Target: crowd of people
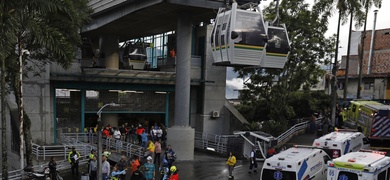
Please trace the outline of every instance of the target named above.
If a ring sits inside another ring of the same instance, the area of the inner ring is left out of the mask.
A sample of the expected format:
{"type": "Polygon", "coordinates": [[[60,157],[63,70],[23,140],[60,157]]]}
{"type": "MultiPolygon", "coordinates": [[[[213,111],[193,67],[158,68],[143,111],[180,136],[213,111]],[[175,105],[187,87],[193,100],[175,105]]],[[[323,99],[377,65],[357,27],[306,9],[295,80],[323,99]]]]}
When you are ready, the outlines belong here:
{"type": "MultiPolygon", "coordinates": [[[[109,124],[101,130],[103,138],[113,138],[119,141],[123,141],[142,146],[144,149],[143,157],[134,156],[129,160],[123,155],[118,162],[114,163],[113,162],[109,163],[108,158],[110,156],[110,152],[103,150],[102,159],[102,174],[103,180],[123,180],[127,179],[136,180],[140,179],[153,180],[158,178],[162,180],[178,180],[178,169],[174,164],[176,157],[175,151],[173,150],[171,145],[167,145],[164,149],[166,130],[156,124],[148,128],[144,128],[141,123],[136,126],[125,123],[121,126],[119,128],[113,127],[109,124]]],[[[97,179],[97,155],[95,150],[92,150],[88,157],[88,171],[89,179],[93,180],[97,179]]],[[[73,147],[68,156],[69,163],[71,164],[73,177],[79,177],[78,166],[78,159],[81,158],[79,153],[73,147]]],[[[91,136],[98,131],[98,126],[94,128],[89,128],[88,132],[91,136]]]]}

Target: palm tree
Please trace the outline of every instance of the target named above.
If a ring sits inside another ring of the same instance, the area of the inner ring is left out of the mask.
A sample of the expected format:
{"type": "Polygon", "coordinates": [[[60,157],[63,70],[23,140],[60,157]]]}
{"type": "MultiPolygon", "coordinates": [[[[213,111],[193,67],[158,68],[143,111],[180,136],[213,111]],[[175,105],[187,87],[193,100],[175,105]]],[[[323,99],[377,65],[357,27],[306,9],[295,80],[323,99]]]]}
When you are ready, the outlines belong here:
{"type": "Polygon", "coordinates": [[[349,35],[348,40],[348,44],[346,62],[345,76],[344,95],[344,101],[346,101],[347,95],[348,77],[349,67],[350,49],[351,44],[352,24],[354,19],[356,22],[355,27],[360,27],[364,19],[364,14],[362,10],[361,9],[361,3],[355,0],[351,0],[348,4],[348,10],[351,17],[350,18],[349,35]],[[355,16],[355,20],[354,18],[355,16]]]}
{"type": "Polygon", "coordinates": [[[380,8],[381,6],[382,0],[360,0],[361,3],[365,10],[364,23],[364,27],[361,38],[361,48],[359,56],[359,73],[358,71],[359,76],[357,92],[357,94],[356,98],[360,98],[360,96],[361,88],[360,90],[362,79],[362,69],[364,50],[364,41],[366,34],[367,16],[369,8],[370,8],[374,5],[376,7],[380,8]]]}
{"type": "MultiPolygon", "coordinates": [[[[23,49],[28,49],[31,53],[30,58],[43,63],[56,62],[66,68],[73,61],[77,47],[81,42],[81,38],[79,34],[79,30],[89,19],[90,10],[87,5],[88,0],[65,0],[61,1],[41,0],[16,0],[12,1],[2,1],[2,7],[3,12],[12,10],[13,13],[6,17],[3,14],[1,24],[2,32],[8,32],[10,33],[0,37],[1,47],[12,47],[12,49],[7,49],[6,53],[0,54],[3,60],[15,57],[15,45],[19,50],[20,64],[15,61],[10,61],[6,64],[13,64],[22,70],[26,60],[22,55],[23,49]],[[6,26],[11,23],[13,26],[6,26]]],[[[7,71],[14,80],[10,82],[14,89],[14,93],[20,107],[20,114],[21,134],[21,140],[25,137],[25,141],[21,141],[21,155],[23,157],[23,144],[26,143],[26,148],[27,164],[32,166],[31,149],[31,144],[30,123],[28,118],[25,114],[22,107],[22,95],[20,78],[16,81],[17,77],[21,77],[22,71],[16,72],[12,69],[7,69],[7,71]]],[[[23,166],[23,161],[20,165],[23,166]]]]}
{"type": "MultiPolygon", "coordinates": [[[[336,8],[338,11],[339,17],[338,21],[337,34],[335,52],[335,58],[334,65],[332,71],[332,75],[333,77],[331,82],[332,86],[332,90],[331,94],[332,98],[332,102],[331,115],[332,125],[335,125],[336,101],[337,103],[336,80],[336,73],[338,66],[338,58],[339,36],[340,24],[345,24],[348,19],[348,15],[351,15],[351,23],[354,15],[357,20],[357,26],[361,24],[362,20],[362,12],[358,0],[315,0],[316,4],[313,7],[313,11],[323,13],[325,17],[329,17],[333,15],[333,12],[336,8]]],[[[349,64],[348,62],[347,60],[347,64],[349,64]]],[[[346,70],[346,74],[348,74],[347,72],[346,70]]],[[[350,30],[351,32],[351,27],[350,30]]],[[[349,40],[350,42],[350,37],[349,40]]],[[[346,80],[347,82],[347,77],[346,80]]]]}
{"type": "Polygon", "coordinates": [[[0,1],[0,32],[2,32],[2,35],[0,39],[0,46],[1,52],[0,50],[1,72],[1,86],[0,84],[1,92],[1,110],[2,144],[2,176],[4,180],[8,180],[8,161],[7,131],[6,112],[5,89],[5,73],[6,75],[5,66],[5,57],[9,56],[9,54],[15,47],[7,43],[17,40],[13,33],[9,27],[13,27],[13,22],[10,18],[15,11],[14,6],[15,1],[5,3],[5,1],[0,1]]]}

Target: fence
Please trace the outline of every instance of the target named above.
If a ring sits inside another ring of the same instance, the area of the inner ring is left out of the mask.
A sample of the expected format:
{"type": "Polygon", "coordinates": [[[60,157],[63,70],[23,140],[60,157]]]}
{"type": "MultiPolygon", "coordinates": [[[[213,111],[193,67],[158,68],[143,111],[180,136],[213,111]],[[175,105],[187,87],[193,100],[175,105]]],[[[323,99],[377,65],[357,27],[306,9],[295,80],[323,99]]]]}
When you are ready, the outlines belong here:
{"type": "MultiPolygon", "coordinates": [[[[306,130],[310,125],[310,121],[307,121],[303,122],[296,124],[286,131],[277,137],[278,143],[279,144],[285,144],[283,143],[289,140],[296,135],[301,132],[306,130]]],[[[321,117],[316,119],[316,124],[320,124],[323,118],[321,117]]]]}
{"type": "MultiPolygon", "coordinates": [[[[144,148],[138,145],[114,139],[115,138],[102,138],[102,142],[103,148],[104,148],[110,151],[114,151],[118,152],[125,153],[127,157],[131,157],[134,155],[141,157],[143,156],[144,148]]],[[[62,133],[61,136],[61,142],[64,144],[88,144],[94,148],[96,148],[97,142],[98,144],[98,139],[96,135],[92,135],[87,133],[62,133]]]]}
{"type": "Polygon", "coordinates": [[[229,139],[230,138],[236,138],[240,136],[234,135],[217,135],[199,132],[195,132],[195,147],[199,149],[211,150],[222,154],[226,154],[228,150],[227,147],[229,139]]]}
{"type": "MultiPolygon", "coordinates": [[[[11,180],[21,180],[23,176],[24,172],[24,170],[20,169],[19,170],[15,170],[11,171],[8,172],[8,179],[11,180]]],[[[71,168],[71,166],[67,159],[62,160],[58,161],[57,162],[57,170],[59,171],[69,169],[71,168]]],[[[48,166],[48,163],[46,162],[41,164],[33,166],[33,169],[37,171],[43,170],[43,168],[48,166]]],[[[79,165],[84,165],[87,163],[88,159],[86,158],[79,160],[79,165]]],[[[47,152],[46,154],[47,156],[52,155],[51,153],[47,152]]],[[[88,154],[82,154],[80,153],[81,156],[85,156],[88,154]]],[[[3,179],[2,174],[0,174],[0,179],[3,179]]],[[[45,154],[44,152],[43,154],[45,154]]]]}
{"type": "MultiPolygon", "coordinates": [[[[217,135],[199,132],[195,132],[195,147],[199,149],[209,150],[223,154],[227,153],[229,139],[238,138],[238,136],[232,135],[217,135]]],[[[299,121],[300,123],[296,124],[286,131],[277,137],[278,143],[279,145],[283,144],[288,141],[296,135],[306,130],[310,125],[310,121],[307,121],[307,119],[304,119],[299,121]]],[[[318,118],[315,123],[318,124],[321,122],[322,118],[318,118]]]]}

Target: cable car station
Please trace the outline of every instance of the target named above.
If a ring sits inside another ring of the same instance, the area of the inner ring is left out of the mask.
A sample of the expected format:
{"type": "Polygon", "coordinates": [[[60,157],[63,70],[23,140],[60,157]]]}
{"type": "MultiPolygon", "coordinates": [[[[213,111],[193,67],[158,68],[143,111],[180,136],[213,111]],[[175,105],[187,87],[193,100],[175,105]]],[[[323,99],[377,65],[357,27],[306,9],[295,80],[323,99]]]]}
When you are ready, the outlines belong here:
{"type": "MultiPolygon", "coordinates": [[[[226,81],[226,66],[251,66],[263,68],[283,68],[288,56],[289,44],[286,28],[282,25],[273,26],[263,20],[259,6],[250,7],[257,10],[243,10],[234,2],[231,8],[226,8],[228,3],[221,0],[193,0],[189,1],[177,0],[132,0],[124,1],[115,0],[111,1],[90,1],[89,5],[93,9],[92,20],[81,32],[84,42],[79,54],[75,59],[70,68],[66,70],[55,64],[47,64],[40,76],[30,76],[24,79],[26,112],[32,120],[31,130],[33,141],[49,144],[56,143],[61,132],[82,132],[87,127],[94,127],[99,117],[95,114],[102,108],[101,117],[104,126],[109,124],[114,127],[118,127],[125,123],[132,124],[140,123],[147,127],[157,123],[168,128],[168,144],[174,144],[176,153],[181,154],[180,160],[193,160],[195,131],[213,134],[230,134],[240,126],[236,125],[246,122],[228,102],[225,97],[226,81]],[[210,25],[210,19],[215,19],[214,25],[210,25]],[[240,123],[231,124],[231,118],[240,123]],[[104,106],[114,102],[117,106],[104,106]]],[[[11,112],[18,107],[10,105],[11,112]]]]}

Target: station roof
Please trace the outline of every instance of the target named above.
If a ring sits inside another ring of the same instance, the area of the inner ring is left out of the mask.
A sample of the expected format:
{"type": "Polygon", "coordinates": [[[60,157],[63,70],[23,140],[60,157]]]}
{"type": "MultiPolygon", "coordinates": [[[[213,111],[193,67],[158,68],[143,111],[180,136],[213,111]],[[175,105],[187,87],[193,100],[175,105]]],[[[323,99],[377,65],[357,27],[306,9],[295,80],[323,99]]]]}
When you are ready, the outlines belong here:
{"type": "Polygon", "coordinates": [[[211,19],[215,18],[219,7],[224,7],[225,5],[223,0],[193,0],[189,1],[177,0],[132,0],[122,1],[115,0],[103,3],[103,1],[90,1],[90,7],[95,11],[92,15],[92,21],[82,29],[82,35],[92,38],[97,37],[102,34],[114,34],[119,36],[120,40],[126,40],[153,35],[171,31],[176,29],[177,25],[177,17],[183,12],[188,12],[192,14],[192,18],[193,24],[197,24],[201,22],[209,23],[211,19]]]}

